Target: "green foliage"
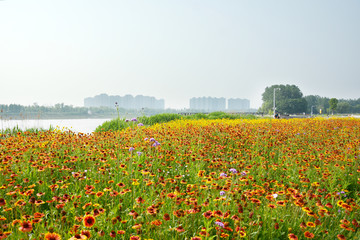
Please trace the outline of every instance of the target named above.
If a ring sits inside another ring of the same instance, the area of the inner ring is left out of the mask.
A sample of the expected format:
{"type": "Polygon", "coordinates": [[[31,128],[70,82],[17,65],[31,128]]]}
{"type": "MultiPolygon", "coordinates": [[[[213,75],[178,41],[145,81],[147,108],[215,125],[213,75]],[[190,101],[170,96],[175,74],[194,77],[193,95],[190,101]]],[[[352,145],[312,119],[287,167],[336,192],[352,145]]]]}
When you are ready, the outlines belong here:
{"type": "Polygon", "coordinates": [[[336,98],[331,98],[329,101],[330,109],[333,113],[335,111],[337,107],[338,101],[336,98]]]}
{"type": "Polygon", "coordinates": [[[140,122],[146,125],[153,125],[157,123],[164,123],[169,122],[175,120],[182,119],[182,116],[178,114],[172,113],[164,113],[162,114],[158,114],[148,117],[145,116],[138,119],[139,121],[140,122]]]}
{"type": "Polygon", "coordinates": [[[137,118],[137,121],[132,121],[124,119],[118,118],[105,122],[101,125],[96,128],[95,132],[113,131],[122,130],[129,127],[134,127],[140,123],[149,126],[156,124],[165,123],[176,120],[184,119],[193,119],[197,120],[204,119],[256,119],[257,117],[253,115],[230,114],[223,112],[214,112],[207,114],[199,113],[191,115],[183,116],[179,114],[166,113],[154,115],[149,117],[145,116],[137,118]]]}
{"type": "Polygon", "coordinates": [[[349,102],[339,102],[337,105],[337,112],[340,113],[349,113],[351,108],[351,106],[349,102]]]}
{"type": "Polygon", "coordinates": [[[276,111],[283,113],[293,114],[296,113],[301,113],[306,111],[307,103],[302,93],[298,87],[294,85],[273,85],[270,87],[266,87],[265,91],[262,95],[263,104],[261,108],[261,112],[273,112],[274,96],[274,91],[275,91],[275,95],[276,111]],[[275,89],[280,89],[278,90],[273,90],[275,89]]]}
{"type": "Polygon", "coordinates": [[[20,129],[17,125],[16,127],[12,128],[1,129],[0,132],[0,138],[9,137],[7,136],[12,136],[20,134],[34,133],[36,134],[42,132],[53,131],[54,129],[51,125],[49,129],[37,128],[29,128],[25,130],[20,129]]]}

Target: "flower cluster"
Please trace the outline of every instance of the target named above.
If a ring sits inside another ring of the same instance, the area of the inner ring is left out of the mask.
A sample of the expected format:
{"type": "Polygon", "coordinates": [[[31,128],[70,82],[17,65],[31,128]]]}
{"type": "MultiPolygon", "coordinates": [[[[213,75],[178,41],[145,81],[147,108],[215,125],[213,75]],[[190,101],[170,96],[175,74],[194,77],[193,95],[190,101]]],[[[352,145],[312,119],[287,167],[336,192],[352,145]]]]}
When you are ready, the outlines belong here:
{"type": "Polygon", "coordinates": [[[121,131],[103,132],[84,135],[71,132],[51,131],[34,133],[26,132],[0,138],[0,239],[44,239],[48,240],[75,239],[282,239],[356,239],[359,234],[359,191],[360,119],[330,119],[264,120],[184,120],[146,127],[130,127],[121,131]]]}

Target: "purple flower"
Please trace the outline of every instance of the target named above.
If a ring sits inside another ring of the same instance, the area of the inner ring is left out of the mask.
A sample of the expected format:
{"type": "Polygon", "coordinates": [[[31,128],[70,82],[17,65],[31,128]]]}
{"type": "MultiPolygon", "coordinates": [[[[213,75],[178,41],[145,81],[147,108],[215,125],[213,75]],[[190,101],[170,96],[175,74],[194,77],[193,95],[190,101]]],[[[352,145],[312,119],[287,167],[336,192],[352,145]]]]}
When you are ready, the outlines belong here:
{"type": "Polygon", "coordinates": [[[129,122],[129,119],[126,119],[125,122],[129,122]]]}
{"type": "Polygon", "coordinates": [[[138,120],[135,118],[133,118],[130,120],[136,122],[138,120]]]}
{"type": "Polygon", "coordinates": [[[148,139],[149,138],[145,138],[144,141],[147,141],[148,139]]]}
{"type": "Polygon", "coordinates": [[[155,139],[154,138],[150,138],[151,143],[152,142],[155,142],[155,139]]]}
{"type": "Polygon", "coordinates": [[[225,191],[220,191],[220,195],[222,196],[225,195],[225,191]]]}
{"type": "Polygon", "coordinates": [[[220,222],[221,221],[216,221],[215,224],[223,228],[224,228],[224,223],[220,222]]]}
{"type": "Polygon", "coordinates": [[[129,150],[130,152],[136,149],[132,147],[130,147],[129,150]]]}
{"type": "Polygon", "coordinates": [[[233,168],[232,167],[229,171],[235,174],[238,173],[236,169],[233,168]]]}
{"type": "Polygon", "coordinates": [[[161,144],[157,141],[155,141],[155,144],[154,142],[152,146],[155,147],[160,145],[161,144]]]}
{"type": "Polygon", "coordinates": [[[227,177],[227,174],[225,173],[220,173],[220,176],[225,177],[227,177]]]}
{"type": "Polygon", "coordinates": [[[142,154],[142,152],[138,151],[137,154],[139,156],[143,155],[142,154]]]}
{"type": "Polygon", "coordinates": [[[144,124],[143,123],[140,123],[136,126],[142,127],[140,126],[144,126],[144,124]]]}
{"type": "Polygon", "coordinates": [[[245,171],[241,172],[242,177],[243,176],[246,176],[247,175],[245,171]]]}

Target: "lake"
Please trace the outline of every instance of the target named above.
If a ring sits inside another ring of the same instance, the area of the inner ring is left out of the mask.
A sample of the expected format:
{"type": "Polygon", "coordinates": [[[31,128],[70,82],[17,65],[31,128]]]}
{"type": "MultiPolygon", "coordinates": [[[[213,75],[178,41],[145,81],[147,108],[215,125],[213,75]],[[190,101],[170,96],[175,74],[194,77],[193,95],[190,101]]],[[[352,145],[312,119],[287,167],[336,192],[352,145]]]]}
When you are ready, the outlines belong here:
{"type": "Polygon", "coordinates": [[[97,127],[106,121],[112,120],[110,119],[47,119],[25,120],[0,120],[0,124],[1,130],[7,129],[8,128],[12,129],[15,127],[25,130],[31,128],[36,128],[49,129],[51,125],[54,128],[60,129],[60,130],[64,129],[64,130],[68,129],[74,132],[88,133],[92,133],[97,127]]]}

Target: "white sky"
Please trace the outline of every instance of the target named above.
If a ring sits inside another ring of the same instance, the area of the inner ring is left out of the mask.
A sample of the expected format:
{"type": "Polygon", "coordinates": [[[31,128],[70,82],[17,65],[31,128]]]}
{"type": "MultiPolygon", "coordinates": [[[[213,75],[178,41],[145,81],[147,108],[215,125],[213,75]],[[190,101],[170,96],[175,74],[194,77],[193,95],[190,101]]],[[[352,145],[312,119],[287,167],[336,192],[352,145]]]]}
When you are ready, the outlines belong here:
{"type": "Polygon", "coordinates": [[[81,0],[5,0],[0,2],[0,104],[16,104],[31,105],[36,102],[40,105],[53,105],[61,102],[83,107],[83,99],[103,93],[111,95],[141,94],[165,99],[166,108],[189,108],[189,98],[206,96],[232,98],[249,98],[252,109],[261,106],[261,95],[267,86],[275,84],[296,84],[305,95],[316,95],[348,99],[360,98],[360,1],[354,0],[271,0],[81,0]]]}

